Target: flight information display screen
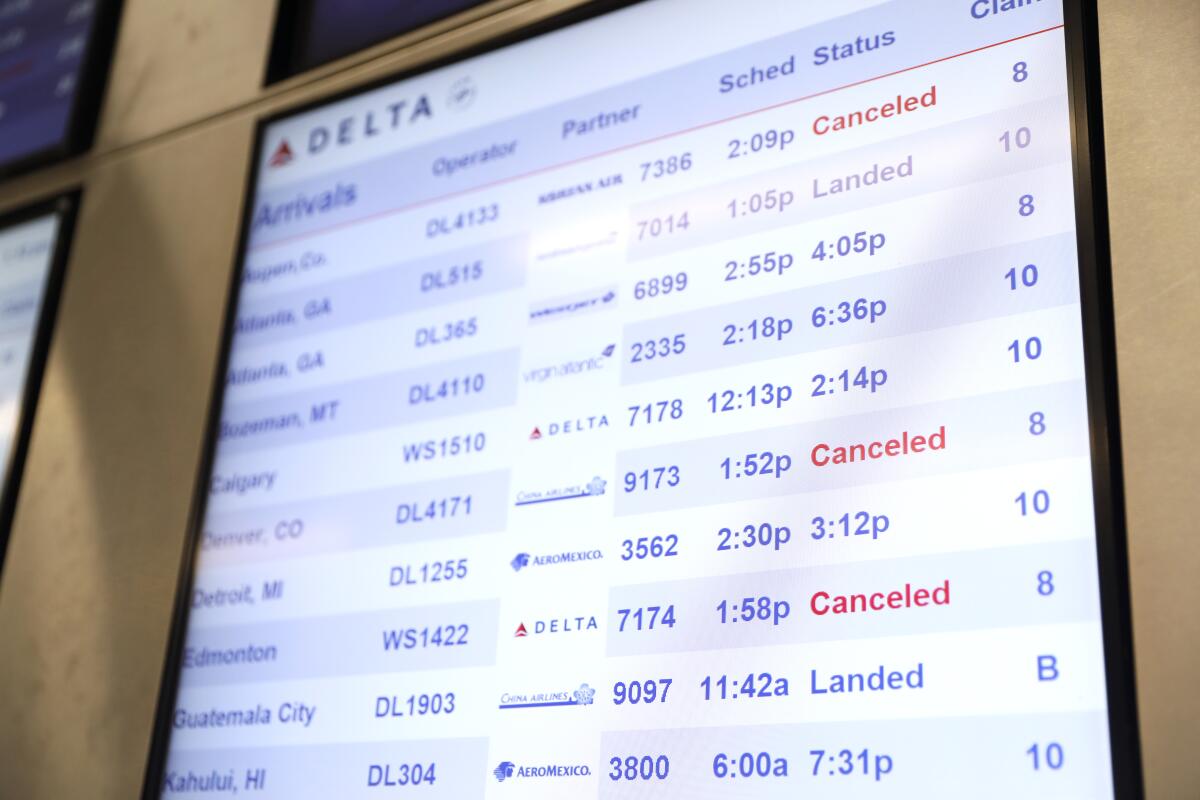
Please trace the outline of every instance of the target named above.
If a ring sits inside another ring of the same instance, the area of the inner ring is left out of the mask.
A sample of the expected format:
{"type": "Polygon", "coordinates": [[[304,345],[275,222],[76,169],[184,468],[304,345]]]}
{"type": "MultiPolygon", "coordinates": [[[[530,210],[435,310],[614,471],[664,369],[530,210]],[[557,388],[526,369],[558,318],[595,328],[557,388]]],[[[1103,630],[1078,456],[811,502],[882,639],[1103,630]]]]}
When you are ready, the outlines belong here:
{"type": "Polygon", "coordinates": [[[203,478],[184,630],[160,733],[170,741],[154,793],[171,796],[507,798],[1098,798],[1115,796],[1101,568],[1090,427],[1083,303],[1075,196],[1065,10],[1060,2],[905,0],[820,3],[652,0],[263,125],[209,464],[203,478]]]}
{"type": "Polygon", "coordinates": [[[46,208],[33,214],[21,213],[19,219],[0,219],[0,471],[0,485],[4,490],[0,500],[0,562],[2,566],[28,428],[26,421],[30,419],[47,347],[50,322],[45,317],[52,318],[57,294],[54,266],[61,256],[60,238],[69,206],[60,209],[46,208]],[[44,327],[45,337],[39,335],[44,327]]]}
{"type": "Polygon", "coordinates": [[[90,144],[94,112],[99,106],[99,98],[105,79],[119,2],[112,0],[0,0],[0,174],[37,160],[83,148],[90,144]]]}

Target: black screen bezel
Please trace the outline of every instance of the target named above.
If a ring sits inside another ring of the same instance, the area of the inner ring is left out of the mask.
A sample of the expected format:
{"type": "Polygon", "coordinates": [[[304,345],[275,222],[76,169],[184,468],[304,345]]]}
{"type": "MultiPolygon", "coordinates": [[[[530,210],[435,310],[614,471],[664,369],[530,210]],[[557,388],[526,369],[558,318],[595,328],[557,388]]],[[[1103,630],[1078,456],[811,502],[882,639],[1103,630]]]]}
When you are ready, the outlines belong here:
{"type": "Polygon", "coordinates": [[[79,76],[65,132],[60,140],[44,148],[8,162],[0,163],[0,180],[8,179],[80,154],[90,149],[93,143],[109,77],[124,0],[98,0],[87,45],[79,67],[79,76]]]}
{"type": "MultiPolygon", "coordinates": [[[[1091,436],[1093,485],[1114,797],[1118,800],[1139,800],[1144,794],[1138,726],[1116,368],[1116,352],[1101,97],[1098,22],[1094,0],[1063,0],[1078,250],[1089,431],[1091,436]]],[[[216,372],[213,382],[203,448],[197,476],[143,790],[143,800],[158,800],[165,767],[189,608],[188,604],[207,500],[207,488],[215,451],[241,279],[266,129],[278,121],[489,52],[640,2],[636,0],[597,0],[472,47],[259,119],[250,156],[235,263],[231,272],[216,372]]]]}
{"type": "Polygon", "coordinates": [[[343,49],[321,60],[310,63],[305,57],[305,49],[311,42],[314,35],[313,14],[313,0],[279,0],[272,32],[272,39],[263,83],[267,86],[318,68],[385,42],[427,27],[460,14],[466,13],[489,0],[473,0],[475,5],[448,12],[427,21],[398,32],[390,32],[349,49],[343,49]]]}
{"type": "Polygon", "coordinates": [[[57,215],[59,222],[38,315],[25,378],[21,391],[21,405],[0,492],[0,592],[3,587],[3,570],[27,454],[43,378],[55,327],[60,299],[72,243],[81,190],[74,190],[0,214],[0,231],[44,216],[57,215]]]}

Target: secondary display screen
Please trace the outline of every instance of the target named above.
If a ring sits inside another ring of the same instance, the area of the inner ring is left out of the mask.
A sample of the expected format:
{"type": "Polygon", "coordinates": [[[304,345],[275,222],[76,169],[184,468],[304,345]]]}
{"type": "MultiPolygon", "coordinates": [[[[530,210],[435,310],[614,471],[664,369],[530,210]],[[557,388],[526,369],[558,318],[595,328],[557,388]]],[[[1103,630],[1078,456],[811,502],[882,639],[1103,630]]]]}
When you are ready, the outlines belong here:
{"type": "Polygon", "coordinates": [[[1076,216],[1073,171],[1064,10],[1061,3],[922,0],[821,3],[654,0],[268,123],[262,128],[212,463],[206,478],[160,792],[162,796],[520,798],[1100,798],[1114,795],[1076,216]]]}
{"type": "Polygon", "coordinates": [[[54,312],[46,304],[48,293],[53,297],[51,280],[63,222],[61,213],[52,211],[42,215],[25,218],[18,222],[0,223],[0,470],[0,484],[6,491],[2,506],[3,522],[0,531],[0,565],[3,561],[15,489],[14,470],[19,470],[23,443],[22,419],[31,410],[26,407],[27,388],[30,380],[40,382],[41,365],[34,363],[39,344],[38,337],[43,315],[54,312]]]}
{"type": "Polygon", "coordinates": [[[90,143],[90,131],[76,133],[72,127],[90,127],[92,120],[79,119],[80,103],[98,107],[98,96],[104,83],[103,75],[88,73],[105,71],[102,57],[111,46],[111,26],[115,24],[115,3],[102,0],[0,0],[0,171],[32,158],[90,143]]]}

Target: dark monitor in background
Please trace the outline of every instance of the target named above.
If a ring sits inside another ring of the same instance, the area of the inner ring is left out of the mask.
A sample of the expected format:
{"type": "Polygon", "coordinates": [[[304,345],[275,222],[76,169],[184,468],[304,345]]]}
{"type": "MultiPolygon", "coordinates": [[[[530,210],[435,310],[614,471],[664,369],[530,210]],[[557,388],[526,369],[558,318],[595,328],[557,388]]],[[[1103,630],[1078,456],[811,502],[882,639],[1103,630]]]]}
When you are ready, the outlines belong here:
{"type": "Polygon", "coordinates": [[[261,122],[144,799],[243,794],[258,800],[328,798],[695,800],[1140,798],[1119,464],[1094,4],[1078,0],[1014,3],[929,0],[656,0],[592,5],[485,44],[494,48],[287,111],[261,122]]]}
{"type": "Polygon", "coordinates": [[[78,201],[77,191],[0,215],[0,573],[3,568],[5,553],[42,376],[48,352],[78,201]]]}
{"type": "Polygon", "coordinates": [[[120,0],[0,0],[0,178],[82,152],[90,147],[106,81],[121,4],[120,0]]]}
{"type": "Polygon", "coordinates": [[[278,11],[270,63],[266,83],[273,83],[482,4],[486,0],[281,0],[278,11]]]}

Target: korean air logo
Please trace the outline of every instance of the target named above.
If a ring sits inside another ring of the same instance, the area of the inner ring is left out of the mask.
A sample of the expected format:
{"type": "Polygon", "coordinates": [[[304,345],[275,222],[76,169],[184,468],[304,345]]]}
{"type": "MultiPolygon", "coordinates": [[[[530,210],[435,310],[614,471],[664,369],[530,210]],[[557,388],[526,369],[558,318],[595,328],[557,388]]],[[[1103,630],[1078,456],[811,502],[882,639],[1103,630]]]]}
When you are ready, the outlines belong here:
{"type": "Polygon", "coordinates": [[[507,779],[513,777],[515,766],[514,762],[508,761],[503,761],[493,770],[493,774],[496,778],[498,782],[503,782],[507,779]]]}
{"type": "Polygon", "coordinates": [[[294,159],[294,154],[287,140],[283,139],[270,158],[268,163],[271,167],[276,168],[284,166],[291,163],[294,159]]]}

